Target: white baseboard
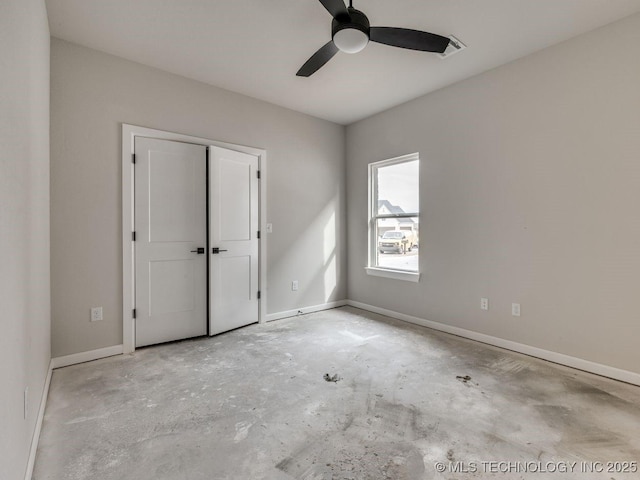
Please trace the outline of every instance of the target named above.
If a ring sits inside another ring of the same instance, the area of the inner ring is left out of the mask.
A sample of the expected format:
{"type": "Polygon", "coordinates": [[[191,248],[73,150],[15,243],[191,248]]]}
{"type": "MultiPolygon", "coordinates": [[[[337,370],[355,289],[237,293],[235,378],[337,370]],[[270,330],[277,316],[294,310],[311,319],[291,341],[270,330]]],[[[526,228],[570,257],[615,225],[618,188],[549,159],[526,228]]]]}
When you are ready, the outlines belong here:
{"type": "Polygon", "coordinates": [[[58,357],[52,359],[52,368],[55,369],[99,359],[122,354],[124,350],[123,345],[117,345],[109,347],[58,357]]]}
{"type": "Polygon", "coordinates": [[[506,349],[591,373],[640,386],[640,374],[567,355],[488,335],[457,327],[412,316],[355,301],[349,300],[345,303],[351,306],[433,329],[506,349]]]}
{"type": "Polygon", "coordinates": [[[53,366],[53,360],[51,360],[49,366],[45,382],[43,389],[36,423],[31,443],[27,467],[25,475],[25,480],[30,480],[32,479],[38,445],[47,401],[52,374],[53,366]]]}
{"type": "Polygon", "coordinates": [[[266,321],[271,321],[296,316],[302,312],[302,314],[306,314],[335,308],[344,306],[348,304],[348,300],[340,300],[338,301],[330,302],[323,304],[313,306],[303,307],[296,309],[274,313],[266,315],[266,321]]]}

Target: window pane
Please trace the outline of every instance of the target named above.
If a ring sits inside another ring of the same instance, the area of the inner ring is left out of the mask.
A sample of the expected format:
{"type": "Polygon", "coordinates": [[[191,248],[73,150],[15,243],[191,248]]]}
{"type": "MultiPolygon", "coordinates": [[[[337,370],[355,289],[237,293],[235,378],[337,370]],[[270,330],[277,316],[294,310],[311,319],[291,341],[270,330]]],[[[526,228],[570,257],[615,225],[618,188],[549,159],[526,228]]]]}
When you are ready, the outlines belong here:
{"type": "Polygon", "coordinates": [[[386,268],[401,270],[418,271],[418,265],[419,253],[418,249],[419,239],[419,217],[379,219],[376,222],[376,266],[386,268]]]}
{"type": "Polygon", "coordinates": [[[419,161],[415,160],[377,168],[377,186],[378,214],[403,213],[415,213],[419,212],[419,161]]]}

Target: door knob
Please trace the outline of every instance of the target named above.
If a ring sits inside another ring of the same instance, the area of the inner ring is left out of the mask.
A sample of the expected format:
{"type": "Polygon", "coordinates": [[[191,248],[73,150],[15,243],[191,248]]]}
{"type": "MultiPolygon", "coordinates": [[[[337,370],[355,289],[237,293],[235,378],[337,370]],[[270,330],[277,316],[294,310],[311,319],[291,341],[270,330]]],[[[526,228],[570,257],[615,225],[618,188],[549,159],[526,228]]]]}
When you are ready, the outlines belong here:
{"type": "Polygon", "coordinates": [[[212,254],[219,254],[221,252],[225,252],[229,250],[227,250],[221,249],[217,247],[213,247],[212,250],[212,254]]]}
{"type": "Polygon", "coordinates": [[[199,247],[195,250],[191,250],[192,253],[203,254],[205,253],[205,248],[203,247],[199,247]]]}

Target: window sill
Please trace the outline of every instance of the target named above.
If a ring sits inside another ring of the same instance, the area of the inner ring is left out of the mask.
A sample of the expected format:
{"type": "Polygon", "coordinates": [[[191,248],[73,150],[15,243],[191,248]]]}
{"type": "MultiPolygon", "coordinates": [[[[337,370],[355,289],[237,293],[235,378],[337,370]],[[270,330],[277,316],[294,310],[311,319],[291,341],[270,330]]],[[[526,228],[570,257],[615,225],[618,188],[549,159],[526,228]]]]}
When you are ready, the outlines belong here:
{"type": "Polygon", "coordinates": [[[366,273],[369,275],[400,280],[413,282],[418,283],[420,279],[420,273],[416,272],[412,272],[372,267],[365,267],[366,273]]]}

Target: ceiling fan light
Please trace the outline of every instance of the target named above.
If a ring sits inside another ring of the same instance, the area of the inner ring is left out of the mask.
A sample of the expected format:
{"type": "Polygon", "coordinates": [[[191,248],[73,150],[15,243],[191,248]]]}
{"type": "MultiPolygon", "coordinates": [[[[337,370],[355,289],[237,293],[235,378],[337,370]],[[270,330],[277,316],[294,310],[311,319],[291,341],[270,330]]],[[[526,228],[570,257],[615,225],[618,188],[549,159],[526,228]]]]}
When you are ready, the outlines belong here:
{"type": "Polygon", "coordinates": [[[355,28],[344,28],[334,33],[333,40],[334,44],[343,52],[352,54],[359,52],[365,48],[369,41],[368,35],[364,32],[355,28]]]}

